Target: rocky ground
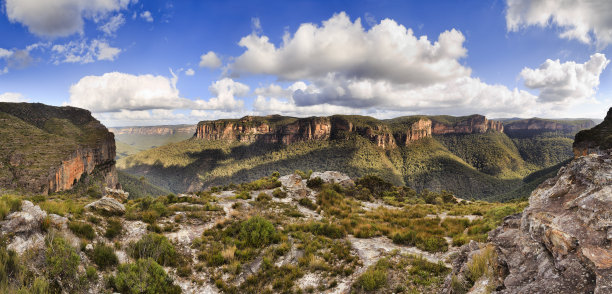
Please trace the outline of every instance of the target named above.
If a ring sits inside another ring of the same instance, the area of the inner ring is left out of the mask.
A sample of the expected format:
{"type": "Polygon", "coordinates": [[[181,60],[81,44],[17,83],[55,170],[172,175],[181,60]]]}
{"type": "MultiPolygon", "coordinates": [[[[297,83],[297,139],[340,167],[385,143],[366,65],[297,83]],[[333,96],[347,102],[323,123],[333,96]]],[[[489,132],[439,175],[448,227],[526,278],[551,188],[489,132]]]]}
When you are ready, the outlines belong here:
{"type": "Polygon", "coordinates": [[[507,217],[501,226],[489,234],[489,242],[485,244],[472,243],[464,247],[453,265],[453,272],[446,281],[446,293],[462,293],[473,284],[472,292],[481,293],[475,290],[496,290],[500,293],[612,293],[612,176],[612,155],[608,152],[599,155],[594,154],[580,157],[561,169],[556,177],[548,180],[536,189],[531,195],[528,206],[523,213],[507,217]],[[477,264],[488,256],[492,256],[491,261],[482,272],[487,272],[475,281],[472,274],[477,271],[477,264]]]}
{"type": "MultiPolygon", "coordinates": [[[[167,213],[160,215],[152,222],[134,212],[135,207],[141,206],[142,202],[127,201],[128,195],[118,190],[107,190],[107,195],[84,206],[82,213],[63,216],[47,212],[30,201],[23,201],[20,210],[9,214],[0,225],[0,230],[7,238],[7,249],[22,255],[43,250],[50,234],[61,236],[74,248],[78,248],[81,264],[78,271],[84,271],[88,265],[92,265],[91,252],[96,244],[105,244],[113,248],[120,264],[128,264],[136,261],[130,253],[130,246],[155,230],[167,238],[185,260],[190,270],[190,274],[182,274],[179,266],[164,266],[165,270],[184,293],[217,293],[237,291],[255,288],[275,292],[274,285],[263,285],[251,286],[253,278],[270,272],[269,258],[275,269],[300,269],[295,279],[288,288],[292,292],[346,293],[363,291],[363,287],[356,286],[365,274],[369,274],[382,260],[386,263],[388,283],[395,283],[397,289],[405,289],[405,271],[417,262],[439,266],[438,270],[445,271],[459,250],[450,237],[445,238],[449,248],[441,252],[429,252],[415,247],[395,243],[386,235],[363,236],[357,237],[350,233],[337,237],[329,238],[299,231],[301,224],[312,222],[329,222],[331,216],[319,206],[309,207],[300,204],[305,198],[316,204],[319,191],[307,187],[307,180],[296,174],[278,177],[279,188],[250,190],[245,198],[236,190],[210,192],[205,197],[194,194],[177,196],[175,202],[166,206],[167,213]],[[266,248],[258,249],[243,263],[225,263],[221,266],[212,266],[206,258],[206,234],[240,220],[256,215],[262,215],[276,223],[277,231],[288,231],[280,241],[266,248]],[[94,238],[85,238],[68,225],[78,221],[91,224],[95,233],[94,238]],[[122,229],[119,236],[109,238],[105,234],[111,219],[119,221],[122,229]],[[283,193],[282,198],[274,194],[280,189],[283,193]],[[229,266],[238,266],[233,272],[229,270],[229,266]],[[265,201],[260,200],[264,194],[268,196],[265,201]],[[311,244],[318,244],[316,249],[310,248],[311,244]],[[340,254],[334,250],[346,250],[340,254]]],[[[352,205],[362,214],[382,211],[393,214],[401,214],[405,207],[393,206],[379,199],[370,201],[354,201],[352,205]]],[[[334,183],[342,187],[353,187],[355,182],[345,175],[337,172],[312,173],[311,178],[320,178],[323,183],[334,183]]],[[[89,293],[112,291],[105,284],[106,276],[115,274],[116,270],[98,271],[96,280],[84,288],[89,293]]],[[[424,215],[424,219],[431,219],[440,224],[447,218],[460,218],[468,221],[482,219],[481,215],[449,215],[447,210],[439,213],[424,215]]],[[[434,292],[441,285],[442,277],[428,281],[423,285],[408,285],[407,290],[434,292]]],[[[391,291],[391,285],[387,284],[387,290],[391,291]]]]}

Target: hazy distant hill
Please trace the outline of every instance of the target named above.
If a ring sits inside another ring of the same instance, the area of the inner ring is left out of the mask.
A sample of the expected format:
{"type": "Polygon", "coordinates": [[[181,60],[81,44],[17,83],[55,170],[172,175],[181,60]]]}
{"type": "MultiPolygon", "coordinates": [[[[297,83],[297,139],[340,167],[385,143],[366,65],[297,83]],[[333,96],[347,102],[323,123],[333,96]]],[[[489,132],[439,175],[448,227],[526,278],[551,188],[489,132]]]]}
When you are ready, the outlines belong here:
{"type": "Polygon", "coordinates": [[[526,176],[546,168],[553,168],[542,175],[554,173],[556,165],[572,157],[572,138],[577,131],[594,126],[593,121],[581,120],[574,121],[537,119],[514,120],[504,123],[476,115],[462,117],[442,116],[414,116],[383,120],[362,116],[335,115],[330,117],[295,118],[282,116],[246,117],[240,119],[199,122],[193,138],[145,151],[119,160],[118,167],[131,174],[145,177],[150,183],[177,192],[196,189],[209,186],[250,181],[277,171],[283,174],[299,170],[338,170],[355,177],[371,174],[377,174],[396,184],[404,184],[417,189],[449,190],[464,198],[490,199],[526,196],[527,191],[521,188],[527,185],[534,186],[546,177],[526,176]]]}
{"type": "Polygon", "coordinates": [[[109,128],[109,130],[115,134],[115,138],[117,142],[117,159],[134,154],[149,149],[165,145],[169,143],[182,141],[192,137],[195,132],[196,125],[162,125],[160,126],[144,126],[122,127],[109,128]]]}

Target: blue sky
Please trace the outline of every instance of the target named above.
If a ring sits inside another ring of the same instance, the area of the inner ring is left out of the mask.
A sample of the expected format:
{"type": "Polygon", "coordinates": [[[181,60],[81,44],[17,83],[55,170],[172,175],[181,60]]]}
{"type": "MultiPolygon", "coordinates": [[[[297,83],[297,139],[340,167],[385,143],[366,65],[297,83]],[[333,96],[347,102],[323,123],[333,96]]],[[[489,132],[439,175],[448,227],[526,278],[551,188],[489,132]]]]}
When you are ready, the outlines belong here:
{"type": "Polygon", "coordinates": [[[195,1],[91,0],[3,0],[0,21],[0,101],[25,101],[87,108],[107,126],[194,123],[201,120],[277,113],[296,116],[327,115],[338,113],[363,114],[383,118],[415,114],[439,114],[462,115],[479,113],[494,117],[585,117],[602,118],[612,103],[612,75],[609,63],[612,38],[612,3],[602,0],[583,4],[576,0],[561,6],[552,0],[464,1],[195,1]]]}

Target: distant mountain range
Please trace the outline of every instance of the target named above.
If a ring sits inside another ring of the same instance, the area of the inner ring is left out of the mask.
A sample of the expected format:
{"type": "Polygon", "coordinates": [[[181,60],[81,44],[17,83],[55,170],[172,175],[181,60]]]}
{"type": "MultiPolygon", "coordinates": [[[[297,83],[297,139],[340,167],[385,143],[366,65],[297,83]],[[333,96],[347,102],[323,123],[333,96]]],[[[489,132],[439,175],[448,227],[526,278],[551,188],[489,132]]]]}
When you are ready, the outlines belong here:
{"type": "Polygon", "coordinates": [[[149,149],[165,145],[169,143],[182,141],[192,137],[195,132],[196,125],[162,125],[158,126],[139,126],[119,127],[109,128],[109,130],[115,134],[117,149],[117,159],[134,154],[149,149]]]}
{"type": "MultiPolygon", "coordinates": [[[[481,115],[457,117],[451,116],[412,116],[381,120],[365,116],[336,115],[328,117],[299,118],[274,115],[265,117],[249,116],[243,118],[200,122],[195,129],[195,136],[184,133],[186,140],[172,143],[119,159],[117,166],[125,172],[137,177],[143,177],[150,183],[175,192],[201,189],[210,186],[251,181],[278,171],[282,174],[300,170],[338,170],[355,177],[371,174],[379,175],[399,185],[407,185],[417,189],[448,190],[463,198],[502,200],[527,196],[531,188],[555,173],[562,163],[571,158],[573,137],[580,130],[593,127],[596,123],[587,119],[569,120],[533,119],[507,120],[490,120],[481,115]]],[[[119,142],[131,136],[159,136],[166,138],[177,135],[163,127],[129,128],[115,129],[119,142]]],[[[186,130],[187,126],[175,127],[186,130]]]]}

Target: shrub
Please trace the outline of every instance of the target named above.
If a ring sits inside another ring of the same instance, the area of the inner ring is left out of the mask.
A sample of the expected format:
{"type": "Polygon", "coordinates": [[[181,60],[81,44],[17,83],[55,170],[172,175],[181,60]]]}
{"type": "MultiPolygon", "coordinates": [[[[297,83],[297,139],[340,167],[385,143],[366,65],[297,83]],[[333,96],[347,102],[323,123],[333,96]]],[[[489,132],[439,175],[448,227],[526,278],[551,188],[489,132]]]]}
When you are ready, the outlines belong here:
{"type": "Polygon", "coordinates": [[[170,294],[182,292],[179,286],[173,284],[173,280],[169,277],[162,267],[152,259],[148,258],[149,259],[140,259],[133,263],[120,265],[116,275],[112,280],[112,284],[116,290],[122,293],[166,293],[170,294]]]}
{"type": "Polygon", "coordinates": [[[287,192],[283,191],[281,188],[277,188],[273,190],[272,196],[278,198],[283,198],[287,197],[287,192]]]}
{"type": "Polygon", "coordinates": [[[107,223],[107,229],[106,227],[105,237],[111,239],[121,234],[122,230],[122,225],[120,221],[113,219],[109,219],[107,223]]]}
{"type": "Polygon", "coordinates": [[[20,263],[19,258],[16,252],[12,250],[7,250],[5,244],[0,245],[0,289],[8,285],[10,280],[15,279],[19,275],[20,271],[20,263]]]}
{"type": "Polygon", "coordinates": [[[77,269],[80,262],[80,258],[75,249],[71,246],[70,246],[66,240],[60,237],[48,238],[45,252],[46,254],[46,261],[48,278],[58,284],[54,285],[59,288],[68,287],[72,281],[76,280],[77,269]]]}
{"type": "Polygon", "coordinates": [[[3,195],[0,199],[0,220],[4,219],[7,215],[13,212],[17,211],[21,209],[21,199],[15,196],[9,195],[3,195]]]}
{"type": "Polygon", "coordinates": [[[320,177],[314,177],[316,178],[308,179],[307,182],[307,187],[311,188],[312,189],[317,189],[321,188],[324,182],[323,181],[320,177]]]}
{"type": "Polygon", "coordinates": [[[261,202],[269,201],[273,198],[264,192],[262,192],[257,196],[256,201],[261,202]]]}
{"type": "Polygon", "coordinates": [[[159,264],[166,266],[174,266],[178,264],[179,256],[171,242],[164,236],[154,233],[149,233],[141,238],[138,242],[131,244],[131,245],[128,251],[131,256],[136,259],[142,259],[151,258],[159,264]]]}
{"type": "Polygon", "coordinates": [[[93,280],[96,276],[97,278],[97,272],[94,266],[88,266],[86,270],[86,275],[89,280],[93,280]]]}
{"type": "Polygon", "coordinates": [[[249,200],[251,199],[250,193],[247,191],[242,191],[237,195],[235,197],[236,199],[249,200]]]}
{"type": "Polygon", "coordinates": [[[331,238],[335,239],[339,238],[343,238],[346,234],[343,227],[334,224],[317,222],[313,222],[307,225],[309,230],[312,233],[316,235],[322,235],[331,238]]]}
{"type": "Polygon", "coordinates": [[[418,240],[416,232],[412,231],[408,231],[404,232],[398,232],[393,235],[392,239],[394,243],[399,244],[410,246],[414,246],[417,242],[418,240]]]}
{"type": "Polygon", "coordinates": [[[92,258],[93,262],[102,270],[106,269],[107,267],[116,266],[118,263],[118,258],[114,251],[112,247],[102,244],[98,243],[93,249],[92,258]]]}
{"type": "Polygon", "coordinates": [[[374,197],[379,198],[383,196],[384,192],[391,190],[393,188],[393,184],[390,183],[377,176],[373,175],[367,175],[355,181],[355,185],[360,185],[368,189],[372,193],[374,197]]]}
{"type": "Polygon", "coordinates": [[[416,243],[416,247],[423,250],[431,252],[442,252],[447,250],[448,248],[448,244],[444,238],[440,236],[425,236],[427,237],[422,237],[420,241],[416,243]]]}
{"type": "Polygon", "coordinates": [[[299,204],[312,210],[316,210],[317,209],[317,205],[314,203],[308,198],[303,197],[305,198],[300,198],[298,202],[299,204]]]}
{"type": "Polygon", "coordinates": [[[242,222],[240,231],[238,237],[241,243],[248,247],[260,248],[269,244],[278,242],[281,239],[273,224],[264,218],[257,216],[253,216],[249,220],[242,222]]]}
{"type": "Polygon", "coordinates": [[[382,288],[387,282],[387,262],[384,258],[378,261],[376,265],[367,269],[358,279],[356,283],[358,287],[366,291],[373,291],[382,288]]]}
{"type": "Polygon", "coordinates": [[[71,231],[76,235],[90,240],[94,238],[95,236],[95,232],[93,228],[90,224],[78,221],[71,221],[68,226],[71,231]]]}

